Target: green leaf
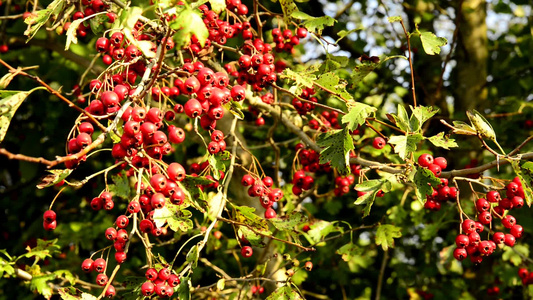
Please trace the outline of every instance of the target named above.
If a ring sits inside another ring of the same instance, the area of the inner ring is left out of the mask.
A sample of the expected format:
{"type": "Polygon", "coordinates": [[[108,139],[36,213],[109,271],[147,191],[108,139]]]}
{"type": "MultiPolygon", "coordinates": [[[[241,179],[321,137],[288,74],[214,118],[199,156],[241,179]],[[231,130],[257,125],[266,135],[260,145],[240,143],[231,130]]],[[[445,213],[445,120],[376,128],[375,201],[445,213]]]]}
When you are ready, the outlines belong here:
{"type": "Polygon", "coordinates": [[[188,300],[191,298],[190,291],[190,286],[191,282],[190,281],[190,277],[186,276],[181,278],[181,281],[178,287],[178,299],[183,300],[188,300]]]}
{"type": "Polygon", "coordinates": [[[111,178],[114,183],[115,184],[109,184],[108,186],[111,193],[116,196],[122,198],[126,200],[129,200],[131,196],[131,190],[128,177],[124,171],[123,171],[119,174],[111,176],[111,178]]]}
{"type": "Polygon", "coordinates": [[[303,20],[302,25],[308,29],[308,31],[313,32],[320,36],[325,26],[333,26],[336,21],[335,19],[329,16],[314,17],[300,11],[296,11],[291,14],[291,17],[296,19],[303,20]]]}
{"type": "Polygon", "coordinates": [[[281,218],[274,218],[269,220],[273,225],[277,229],[281,231],[292,231],[297,232],[295,228],[308,223],[308,219],[306,215],[305,215],[300,212],[296,212],[294,211],[281,218]]]}
{"type": "Polygon", "coordinates": [[[384,251],[388,251],[388,248],[393,248],[394,246],[394,238],[399,238],[402,236],[401,232],[401,228],[397,227],[393,225],[385,224],[386,225],[381,225],[377,228],[376,237],[376,243],[377,245],[381,245],[384,251]]]}
{"type": "Polygon", "coordinates": [[[26,249],[28,252],[22,255],[17,259],[19,259],[23,257],[30,258],[34,257],[38,260],[43,260],[48,257],[52,257],[52,254],[59,253],[60,246],[56,244],[58,239],[49,240],[45,241],[46,240],[37,239],[37,246],[33,248],[27,247],[26,249]]]}
{"type": "Polygon", "coordinates": [[[381,190],[386,193],[390,191],[392,187],[390,180],[386,178],[379,179],[369,180],[362,183],[358,184],[354,187],[355,190],[366,193],[357,198],[354,203],[356,205],[360,205],[366,203],[366,207],[363,211],[363,217],[368,216],[371,208],[375,200],[377,193],[381,190]]]}
{"type": "Polygon", "coordinates": [[[391,16],[393,17],[389,17],[388,20],[391,23],[397,22],[401,22],[402,21],[402,17],[400,16],[391,16]]]}
{"type": "Polygon", "coordinates": [[[242,236],[248,240],[252,246],[257,247],[264,247],[265,245],[263,241],[263,236],[253,231],[249,228],[245,226],[238,226],[238,236],[242,236]]]}
{"type": "Polygon", "coordinates": [[[435,176],[429,169],[423,168],[417,168],[415,175],[413,180],[416,187],[416,191],[415,192],[418,200],[425,204],[426,200],[426,196],[433,194],[433,187],[437,188],[436,187],[441,184],[440,179],[435,176]]]}
{"type": "Polygon", "coordinates": [[[287,68],[280,74],[280,78],[285,79],[289,79],[295,81],[295,85],[290,87],[289,90],[294,94],[298,95],[302,93],[302,87],[313,88],[313,83],[316,79],[316,76],[308,71],[296,72],[288,68],[287,68]]]}
{"type": "Polygon", "coordinates": [[[1,78],[0,79],[0,90],[4,90],[9,84],[12,80],[17,74],[15,73],[7,73],[1,78]]]}
{"type": "Polygon", "coordinates": [[[198,245],[194,245],[189,251],[186,256],[186,261],[193,264],[191,265],[192,269],[193,269],[197,267],[197,264],[199,257],[198,245]]]}
{"type": "Polygon", "coordinates": [[[13,264],[1,257],[0,258],[0,278],[4,277],[5,276],[11,276],[15,275],[15,269],[13,266],[13,264]],[[3,274],[5,273],[6,275],[3,274]]]}
{"type": "Polygon", "coordinates": [[[338,42],[352,33],[363,30],[365,28],[362,26],[358,26],[360,27],[347,31],[349,30],[342,30],[338,32],[337,33],[338,37],[339,37],[336,41],[337,44],[338,42]]]}
{"type": "Polygon", "coordinates": [[[313,223],[310,227],[310,229],[307,233],[307,235],[310,239],[311,243],[314,244],[318,243],[323,239],[329,234],[333,232],[342,232],[342,228],[335,226],[335,224],[331,222],[329,222],[322,220],[318,220],[313,223]]]}
{"type": "Polygon", "coordinates": [[[455,140],[448,137],[449,136],[444,136],[444,132],[440,132],[440,133],[434,136],[428,138],[431,143],[437,147],[445,148],[445,149],[449,150],[450,147],[458,147],[458,145],[455,141],[455,140]]]}
{"type": "Polygon", "coordinates": [[[54,0],[48,5],[46,9],[39,10],[34,13],[23,21],[30,26],[28,28],[24,33],[24,35],[28,36],[28,42],[38,31],[52,16],[56,16],[60,13],[63,8],[64,4],[64,0],[54,0]]]}
{"type": "Polygon", "coordinates": [[[380,63],[376,63],[370,62],[369,61],[360,64],[355,67],[354,68],[352,72],[351,79],[351,83],[350,88],[354,88],[358,86],[360,82],[362,82],[364,78],[374,70],[379,64],[380,63]]]}
{"type": "Polygon", "coordinates": [[[360,126],[364,124],[366,119],[377,110],[376,108],[363,103],[352,101],[347,102],[348,109],[348,113],[342,117],[342,123],[344,124],[348,123],[347,128],[352,131],[356,129],[360,126]]]}
{"type": "Polygon", "coordinates": [[[518,244],[512,247],[505,247],[504,251],[502,255],[502,260],[511,262],[514,266],[518,266],[522,264],[523,262],[523,258],[521,257],[529,257],[529,248],[524,245],[518,244]]]}
{"type": "Polygon", "coordinates": [[[177,14],[177,18],[170,23],[170,27],[175,30],[177,30],[177,32],[174,36],[177,45],[180,47],[189,43],[192,36],[196,36],[199,42],[202,47],[204,46],[205,42],[209,36],[209,32],[201,16],[198,12],[194,11],[189,7],[187,7],[177,14]]]}
{"type": "Polygon", "coordinates": [[[284,22],[288,24],[290,21],[290,17],[293,13],[298,11],[298,7],[296,5],[293,0],[279,0],[283,13],[284,18],[284,22]]]}
{"type": "Polygon", "coordinates": [[[209,0],[209,2],[211,6],[211,10],[217,13],[217,14],[225,10],[226,6],[226,1],[224,0],[209,0]]]}
{"type": "Polygon", "coordinates": [[[57,270],[53,272],[57,277],[66,279],[71,285],[74,285],[76,281],[76,279],[72,273],[70,271],[66,270],[57,270]]]}
{"type": "Polygon", "coordinates": [[[398,104],[397,114],[390,114],[394,120],[396,125],[397,126],[402,130],[406,132],[411,132],[411,125],[409,121],[409,117],[405,109],[402,104],[398,104]]]}
{"type": "Polygon", "coordinates": [[[234,115],[237,119],[242,120],[244,119],[243,107],[242,107],[241,103],[240,103],[236,101],[230,101],[222,106],[224,107],[224,108],[234,115]]]}
{"type": "Polygon", "coordinates": [[[494,130],[490,123],[484,118],[482,114],[475,110],[471,111],[473,112],[468,111],[466,112],[469,119],[472,125],[476,130],[482,137],[487,138],[491,140],[496,140],[496,135],[494,130]]]}
{"type": "Polygon", "coordinates": [[[222,191],[218,191],[215,195],[208,200],[208,216],[211,220],[215,220],[217,217],[220,210],[224,208],[221,206],[225,203],[224,194],[222,191]]]}
{"type": "Polygon", "coordinates": [[[441,47],[447,44],[447,39],[442,37],[437,37],[434,33],[428,32],[422,32],[420,33],[420,37],[422,44],[422,45],[426,54],[431,55],[439,54],[441,50],[440,47],[441,47]]]}
{"type": "Polygon", "coordinates": [[[49,286],[48,282],[53,280],[57,277],[56,276],[55,274],[46,274],[48,275],[37,276],[33,276],[30,282],[30,289],[35,290],[45,298],[50,299],[53,293],[53,289],[49,286]]]}
{"type": "Polygon", "coordinates": [[[193,213],[183,208],[179,205],[175,205],[167,203],[164,207],[160,209],[156,209],[153,216],[154,224],[159,228],[163,226],[167,223],[169,225],[170,229],[176,232],[179,231],[186,232],[192,228],[193,228],[193,223],[191,219],[193,213]]]}
{"type": "Polygon", "coordinates": [[[419,131],[424,123],[431,118],[440,111],[438,110],[440,109],[427,106],[418,106],[414,108],[410,106],[412,113],[410,120],[410,124],[413,131],[419,131]]]}
{"type": "Polygon", "coordinates": [[[533,162],[526,162],[521,165],[518,161],[511,160],[511,164],[522,185],[524,193],[526,203],[530,208],[533,201],[533,162]]]}
{"type": "Polygon", "coordinates": [[[333,95],[343,101],[351,100],[353,99],[351,95],[346,91],[346,83],[340,81],[340,78],[332,72],[328,72],[320,75],[316,82],[318,84],[323,87],[328,89],[337,95],[333,95]]]}
{"type": "Polygon", "coordinates": [[[267,297],[266,300],[299,300],[303,299],[299,294],[288,285],[287,285],[280,287],[267,297]]]}
{"type": "Polygon", "coordinates": [[[265,219],[255,214],[255,208],[247,206],[234,206],[235,210],[235,220],[239,222],[244,223],[257,230],[266,234],[270,233],[269,229],[268,224],[265,219]]]}
{"type": "Polygon", "coordinates": [[[86,18],[79,19],[72,21],[66,33],[66,39],[65,50],[69,50],[71,43],[77,44],[78,43],[77,34],[77,30],[80,25],[87,19],[91,17],[84,17],[86,18]]]}
{"type": "Polygon", "coordinates": [[[29,91],[0,91],[0,143],[2,142],[6,134],[11,121],[17,110],[26,98],[34,91],[38,89],[45,89],[39,86],[39,88],[35,88],[29,91]]]}
{"type": "Polygon", "coordinates": [[[453,124],[454,128],[453,133],[463,135],[477,135],[477,133],[476,129],[469,125],[464,122],[460,121],[453,121],[453,124]]]}
{"type": "Polygon", "coordinates": [[[56,169],[52,170],[46,170],[51,174],[43,176],[40,181],[41,181],[37,186],[38,189],[41,189],[52,186],[60,182],[71,174],[73,170],[71,169],[56,169]]]}
{"type": "Polygon", "coordinates": [[[348,173],[349,159],[349,152],[354,149],[353,140],[348,128],[338,130],[334,130],[321,135],[317,141],[318,146],[325,148],[320,153],[320,163],[323,164],[330,162],[332,167],[336,168],[340,173],[344,174],[348,173]]]}
{"type": "Polygon", "coordinates": [[[423,140],[423,136],[417,133],[412,135],[408,134],[401,136],[391,136],[388,142],[394,146],[394,152],[398,154],[403,160],[407,159],[409,155],[417,149],[417,143],[423,140]]]}
{"type": "Polygon", "coordinates": [[[355,257],[362,255],[363,253],[362,249],[358,246],[351,242],[343,246],[336,251],[336,254],[340,255],[343,260],[347,262],[351,260],[355,257]]]}

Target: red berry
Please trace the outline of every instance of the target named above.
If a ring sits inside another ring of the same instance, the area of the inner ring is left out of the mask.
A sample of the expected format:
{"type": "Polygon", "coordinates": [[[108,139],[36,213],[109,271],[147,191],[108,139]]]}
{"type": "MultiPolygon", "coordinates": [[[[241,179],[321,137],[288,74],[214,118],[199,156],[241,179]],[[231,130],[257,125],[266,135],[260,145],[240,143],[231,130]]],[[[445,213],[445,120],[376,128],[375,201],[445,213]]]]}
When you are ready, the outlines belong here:
{"type": "Polygon", "coordinates": [[[516,241],[516,237],[511,234],[505,234],[504,242],[506,246],[513,247],[516,241]]]}
{"type": "Polygon", "coordinates": [[[522,237],[523,233],[523,227],[520,225],[515,225],[511,227],[510,232],[514,237],[518,239],[518,238],[522,237]]]}
{"type": "Polygon", "coordinates": [[[372,144],[374,148],[379,150],[384,148],[386,144],[386,140],[381,137],[375,137],[372,144]]]}
{"type": "Polygon", "coordinates": [[[88,258],[83,261],[81,267],[84,272],[91,272],[93,270],[93,266],[94,262],[92,259],[88,258]]]}
{"type": "Polygon", "coordinates": [[[441,174],[441,170],[442,170],[440,166],[435,164],[430,164],[432,165],[429,165],[428,169],[437,177],[439,177],[441,174]]]}
{"type": "Polygon", "coordinates": [[[501,221],[505,228],[509,229],[516,224],[516,219],[511,215],[506,215],[501,221]]]}
{"type": "Polygon", "coordinates": [[[246,258],[251,257],[253,253],[253,249],[249,246],[245,246],[243,247],[242,247],[241,251],[241,255],[246,258]]]}
{"type": "Polygon", "coordinates": [[[277,215],[275,210],[269,207],[269,208],[266,209],[265,214],[265,218],[267,219],[271,219],[276,217],[276,215],[277,215]]]}
{"type": "Polygon", "coordinates": [[[487,200],[491,203],[496,203],[500,201],[501,199],[501,197],[498,191],[491,191],[487,193],[487,200]]]}
{"type": "Polygon", "coordinates": [[[464,248],[468,246],[469,244],[469,239],[467,235],[461,234],[457,236],[455,240],[457,247],[462,248],[464,248]]]}
{"type": "Polygon", "coordinates": [[[434,160],[434,164],[435,164],[441,167],[442,170],[446,169],[447,165],[447,160],[443,157],[436,157],[434,160]]]}
{"type": "Polygon", "coordinates": [[[155,286],[151,281],[147,281],[142,284],[141,289],[142,294],[147,297],[151,296],[154,292],[155,290],[155,286]]]}
{"type": "Polygon", "coordinates": [[[432,156],[429,154],[423,154],[419,156],[418,161],[419,165],[423,167],[429,167],[434,161],[433,156],[432,156]]]}
{"type": "Polygon", "coordinates": [[[463,248],[456,248],[453,253],[454,258],[460,261],[464,260],[468,255],[466,250],[463,248]]]}

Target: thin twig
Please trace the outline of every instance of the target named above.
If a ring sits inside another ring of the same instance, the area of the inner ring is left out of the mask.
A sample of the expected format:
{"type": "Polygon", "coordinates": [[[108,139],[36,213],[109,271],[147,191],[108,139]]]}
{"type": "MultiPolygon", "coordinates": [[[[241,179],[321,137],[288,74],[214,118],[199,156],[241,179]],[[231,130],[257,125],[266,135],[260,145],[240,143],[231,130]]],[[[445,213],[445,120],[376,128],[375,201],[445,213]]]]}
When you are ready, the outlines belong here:
{"type": "Polygon", "coordinates": [[[416,98],[415,85],[414,72],[412,60],[412,54],[410,40],[410,35],[407,30],[403,21],[404,20],[400,20],[400,23],[403,29],[406,36],[408,48],[408,58],[410,67],[411,77],[411,86],[412,84],[411,90],[413,98],[413,106],[417,108],[417,102],[416,98]]]}
{"type": "Polygon", "coordinates": [[[305,251],[314,251],[316,250],[312,247],[305,247],[301,245],[288,241],[281,239],[278,238],[269,234],[266,234],[245,223],[240,222],[229,219],[224,218],[222,217],[218,217],[217,219],[234,225],[243,226],[247,227],[255,233],[265,237],[285,243],[299,248],[305,251]]]}

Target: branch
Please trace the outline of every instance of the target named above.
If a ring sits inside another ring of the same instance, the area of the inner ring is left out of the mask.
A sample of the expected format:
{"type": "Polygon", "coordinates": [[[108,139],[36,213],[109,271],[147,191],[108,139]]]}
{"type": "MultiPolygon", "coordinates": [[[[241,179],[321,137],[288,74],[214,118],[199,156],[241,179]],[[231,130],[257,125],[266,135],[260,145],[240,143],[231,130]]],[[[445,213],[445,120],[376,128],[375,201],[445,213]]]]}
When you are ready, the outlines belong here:
{"type": "Polygon", "coordinates": [[[20,70],[21,69],[16,69],[11,66],[7,63],[4,60],[0,59],[0,63],[9,69],[10,72],[16,72],[21,75],[25,76],[32,79],[36,81],[48,90],[52,94],[56,96],[66,103],[68,104],[68,106],[73,108],[82,114],[86,116],[98,127],[105,132],[106,128],[97,120],[96,120],[94,116],[76,105],[50,86],[37,76],[32,75],[20,70]]]}
{"type": "Polygon", "coordinates": [[[305,247],[301,245],[288,241],[284,240],[268,234],[265,234],[259,231],[253,227],[245,223],[232,220],[221,217],[219,217],[216,219],[235,225],[244,226],[248,228],[254,232],[255,233],[264,237],[265,237],[285,243],[299,248],[305,251],[314,251],[316,250],[312,247],[305,247]]]}
{"type": "Polygon", "coordinates": [[[400,20],[400,23],[403,29],[407,39],[408,51],[409,53],[408,58],[410,67],[411,79],[411,83],[412,85],[411,90],[413,98],[413,106],[416,107],[417,105],[416,95],[415,88],[415,83],[413,66],[412,59],[412,54],[410,40],[410,35],[407,31],[404,23],[403,20],[400,20]]]}

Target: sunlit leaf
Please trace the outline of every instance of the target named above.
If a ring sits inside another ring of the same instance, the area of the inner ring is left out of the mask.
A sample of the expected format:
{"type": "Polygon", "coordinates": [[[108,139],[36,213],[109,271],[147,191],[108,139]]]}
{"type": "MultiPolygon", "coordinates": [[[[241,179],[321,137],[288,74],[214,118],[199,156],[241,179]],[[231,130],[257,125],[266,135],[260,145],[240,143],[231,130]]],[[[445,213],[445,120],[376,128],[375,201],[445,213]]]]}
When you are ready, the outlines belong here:
{"type": "Polygon", "coordinates": [[[440,46],[441,47],[447,44],[447,39],[442,37],[437,37],[434,33],[428,32],[422,32],[420,35],[420,40],[421,38],[422,45],[426,54],[431,55],[439,54],[441,50],[440,46]]]}
{"type": "Polygon", "coordinates": [[[394,248],[394,240],[395,238],[399,238],[402,236],[401,232],[401,228],[388,224],[384,224],[386,225],[381,225],[377,228],[376,237],[376,243],[377,245],[381,245],[384,251],[386,251],[390,248],[394,248]]]}

